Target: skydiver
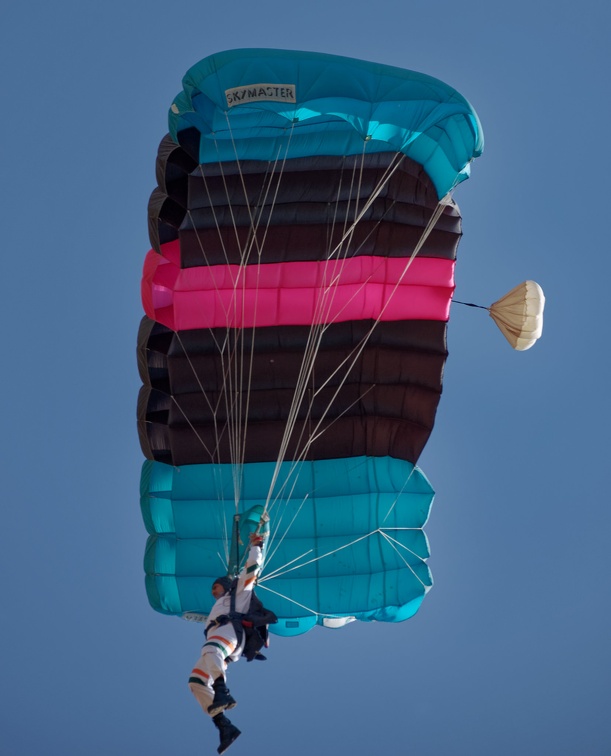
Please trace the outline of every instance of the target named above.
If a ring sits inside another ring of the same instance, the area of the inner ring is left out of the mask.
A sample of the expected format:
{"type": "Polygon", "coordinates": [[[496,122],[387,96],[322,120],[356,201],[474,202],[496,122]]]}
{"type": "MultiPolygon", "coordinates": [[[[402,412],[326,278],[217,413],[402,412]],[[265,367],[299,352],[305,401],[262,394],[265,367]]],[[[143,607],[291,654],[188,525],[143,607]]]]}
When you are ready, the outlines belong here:
{"type": "Polygon", "coordinates": [[[229,616],[232,611],[244,614],[248,613],[255,583],[262,565],[263,558],[262,549],[264,535],[252,532],[249,537],[250,547],[248,558],[245,566],[241,571],[233,589],[235,606],[232,608],[232,597],[230,591],[234,582],[231,578],[225,576],[217,578],[211,588],[215,601],[208,617],[205,633],[206,641],[202,648],[201,655],[189,677],[189,687],[205,713],[209,715],[219,731],[220,741],[217,752],[222,755],[242,732],[225,716],[224,711],[235,707],[237,703],[231,695],[226,683],[227,662],[239,660],[244,650],[246,634],[238,630],[230,620],[229,616]]]}

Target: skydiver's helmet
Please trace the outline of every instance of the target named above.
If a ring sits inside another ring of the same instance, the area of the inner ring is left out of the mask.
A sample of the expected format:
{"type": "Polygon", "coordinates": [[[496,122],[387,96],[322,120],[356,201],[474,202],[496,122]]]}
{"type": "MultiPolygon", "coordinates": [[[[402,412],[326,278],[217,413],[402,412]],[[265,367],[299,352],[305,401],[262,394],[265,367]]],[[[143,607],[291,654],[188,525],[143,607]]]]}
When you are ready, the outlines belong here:
{"type": "Polygon", "coordinates": [[[213,585],[220,584],[223,588],[225,594],[229,592],[233,582],[231,578],[227,576],[221,576],[214,581],[213,585]]]}

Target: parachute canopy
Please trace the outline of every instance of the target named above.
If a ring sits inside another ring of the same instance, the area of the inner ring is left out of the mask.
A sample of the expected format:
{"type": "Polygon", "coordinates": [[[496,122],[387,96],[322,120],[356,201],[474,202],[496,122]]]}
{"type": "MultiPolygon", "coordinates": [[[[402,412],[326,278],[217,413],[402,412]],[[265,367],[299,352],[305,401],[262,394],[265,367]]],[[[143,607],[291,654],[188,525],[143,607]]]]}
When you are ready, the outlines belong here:
{"type": "Polygon", "coordinates": [[[295,157],[318,155],[360,155],[366,142],[368,153],[392,151],[404,154],[423,167],[441,197],[468,176],[470,162],[483,150],[483,137],[479,120],[469,103],[455,90],[430,76],[394,67],[326,54],[279,50],[246,49],[223,52],[204,59],[190,69],[183,79],[183,90],[175,99],[169,114],[170,135],[180,144],[189,141],[198,163],[252,160],[277,160],[279,153],[285,152],[287,134],[291,135],[290,156],[295,157]]]}
{"type": "Polygon", "coordinates": [[[482,151],[480,123],[468,102],[450,87],[423,74],[335,56],[274,50],[238,50],[211,56],[190,69],[170,111],[170,134],[161,141],[157,161],[157,186],[148,205],[151,249],[145,260],[141,291],[145,313],[138,337],[138,363],[143,385],[138,400],[138,428],[145,461],[141,484],[142,513],[149,533],[144,564],[150,605],[165,613],[200,619],[212,608],[211,581],[228,569],[232,524],[239,515],[243,542],[262,511],[271,517],[265,564],[259,583],[262,601],[280,618],[272,631],[292,636],[317,624],[335,628],[352,619],[398,621],[413,615],[432,583],[424,527],[433,498],[432,487],[416,464],[434,425],[446,355],[446,331],[461,224],[459,209],[445,194],[468,176],[470,161],[482,151]]]}
{"type": "Polygon", "coordinates": [[[514,288],[490,306],[489,313],[507,340],[515,350],[522,351],[529,349],[541,337],[543,328],[543,314],[545,302],[545,297],[541,286],[534,281],[527,280],[514,288]]]}

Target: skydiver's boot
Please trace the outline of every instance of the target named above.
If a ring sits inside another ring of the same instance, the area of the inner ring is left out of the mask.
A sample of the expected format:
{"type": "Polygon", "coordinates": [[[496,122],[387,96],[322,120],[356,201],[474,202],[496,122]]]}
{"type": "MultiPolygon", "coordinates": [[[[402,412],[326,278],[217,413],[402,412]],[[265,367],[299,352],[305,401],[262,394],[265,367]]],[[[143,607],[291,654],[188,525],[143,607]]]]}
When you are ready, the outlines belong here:
{"type": "Polygon", "coordinates": [[[218,754],[223,754],[236,739],[240,736],[241,732],[236,726],[232,724],[224,714],[220,713],[215,715],[212,720],[219,731],[220,737],[220,744],[217,749],[218,754]]]}
{"type": "Polygon", "coordinates": [[[212,704],[208,708],[208,712],[212,718],[226,709],[230,709],[235,707],[237,703],[230,693],[223,678],[222,677],[218,677],[213,684],[213,686],[215,693],[212,704]]]}

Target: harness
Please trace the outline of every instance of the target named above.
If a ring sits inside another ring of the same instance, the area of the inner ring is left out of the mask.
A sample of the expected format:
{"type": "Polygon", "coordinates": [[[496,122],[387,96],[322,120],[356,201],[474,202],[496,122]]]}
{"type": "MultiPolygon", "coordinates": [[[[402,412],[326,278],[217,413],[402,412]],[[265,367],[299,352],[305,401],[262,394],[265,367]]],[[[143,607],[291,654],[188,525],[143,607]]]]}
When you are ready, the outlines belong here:
{"type": "Polygon", "coordinates": [[[253,591],[251,595],[250,603],[248,612],[242,613],[236,611],[236,597],[237,577],[233,582],[229,591],[230,597],[230,610],[228,614],[220,615],[207,625],[205,631],[206,638],[209,631],[217,627],[232,623],[240,647],[244,639],[244,647],[242,654],[249,662],[256,658],[265,659],[259,653],[260,649],[267,645],[269,636],[268,629],[268,624],[274,624],[279,620],[275,614],[265,608],[260,600],[253,591]]]}

